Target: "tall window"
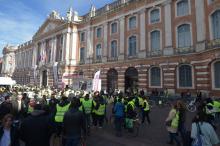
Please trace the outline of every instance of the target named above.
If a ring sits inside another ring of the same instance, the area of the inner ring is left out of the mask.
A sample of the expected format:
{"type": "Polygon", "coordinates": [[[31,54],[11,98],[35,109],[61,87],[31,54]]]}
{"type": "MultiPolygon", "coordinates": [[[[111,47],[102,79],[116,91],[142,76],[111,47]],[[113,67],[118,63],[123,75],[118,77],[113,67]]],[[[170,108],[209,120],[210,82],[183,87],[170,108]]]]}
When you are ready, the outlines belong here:
{"type": "Polygon", "coordinates": [[[150,19],[151,23],[156,23],[160,21],[160,13],[159,9],[155,9],[151,11],[150,14],[150,19]]]}
{"type": "Polygon", "coordinates": [[[101,60],[101,54],[102,56],[101,48],[101,44],[98,44],[96,47],[96,60],[101,60]]]}
{"type": "Polygon", "coordinates": [[[117,56],[117,40],[116,42],[115,40],[111,42],[111,56],[112,58],[116,58],[117,56]]]}
{"type": "Polygon", "coordinates": [[[214,66],[214,84],[215,86],[213,87],[218,88],[220,88],[220,61],[219,61],[215,63],[214,66]]]}
{"type": "Polygon", "coordinates": [[[182,48],[191,46],[191,38],[190,25],[188,24],[184,24],[179,26],[177,32],[178,30],[178,48],[182,48]]]}
{"type": "Polygon", "coordinates": [[[156,31],[151,32],[151,51],[155,51],[160,50],[160,31],[156,30],[156,31]]]}
{"type": "Polygon", "coordinates": [[[82,64],[85,60],[85,48],[80,48],[80,61],[82,64]]]}
{"type": "Polygon", "coordinates": [[[177,16],[184,16],[189,14],[189,1],[187,0],[182,0],[178,2],[177,5],[177,16]]]}
{"type": "Polygon", "coordinates": [[[179,68],[179,87],[192,87],[192,67],[189,65],[181,65],[179,68]]]}
{"type": "Polygon", "coordinates": [[[97,28],[96,34],[97,38],[100,38],[102,33],[102,29],[101,28],[97,28]]]}
{"type": "Polygon", "coordinates": [[[129,20],[129,29],[137,28],[136,27],[136,17],[134,16],[132,17],[130,17],[129,20]]]}
{"type": "Polygon", "coordinates": [[[161,86],[161,71],[159,67],[152,67],[150,71],[150,85],[153,86],[161,86]]]}
{"type": "Polygon", "coordinates": [[[111,32],[112,34],[117,32],[117,23],[115,22],[111,24],[111,32]]]}
{"type": "Polygon", "coordinates": [[[136,40],[136,36],[131,36],[129,39],[129,45],[128,52],[128,56],[135,56],[136,54],[136,49],[137,45],[136,47],[137,43],[136,40]]]}
{"type": "Polygon", "coordinates": [[[211,15],[212,23],[213,38],[214,39],[220,39],[220,10],[218,10],[211,15]]]}
{"type": "Polygon", "coordinates": [[[80,42],[84,42],[85,40],[85,32],[82,32],[80,35],[80,42]]]}

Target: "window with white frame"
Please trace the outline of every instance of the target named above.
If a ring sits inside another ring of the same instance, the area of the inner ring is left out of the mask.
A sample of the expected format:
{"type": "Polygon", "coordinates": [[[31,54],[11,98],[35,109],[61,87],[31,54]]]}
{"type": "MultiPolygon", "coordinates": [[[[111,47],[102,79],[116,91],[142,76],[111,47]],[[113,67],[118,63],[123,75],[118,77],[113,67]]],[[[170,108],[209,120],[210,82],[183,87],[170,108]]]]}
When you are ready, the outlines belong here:
{"type": "Polygon", "coordinates": [[[160,31],[156,30],[154,31],[152,31],[150,35],[151,41],[151,51],[156,51],[160,50],[160,31]]]}
{"type": "Polygon", "coordinates": [[[135,56],[136,54],[136,49],[137,45],[136,47],[137,43],[136,40],[137,42],[136,36],[132,36],[130,37],[129,38],[129,43],[128,52],[128,56],[135,56]]]}
{"type": "Polygon", "coordinates": [[[218,61],[214,63],[214,87],[216,88],[220,88],[220,61],[218,61]]]}
{"type": "Polygon", "coordinates": [[[160,21],[160,13],[159,9],[155,9],[151,11],[150,14],[150,22],[152,23],[156,23],[160,21]]]}
{"type": "Polygon", "coordinates": [[[152,67],[150,70],[150,85],[153,86],[157,86],[155,87],[160,86],[161,86],[161,69],[158,67],[152,67]]]}
{"type": "Polygon", "coordinates": [[[99,45],[96,45],[96,60],[101,60],[102,52],[101,48],[101,44],[97,44],[99,45]]]}
{"type": "Polygon", "coordinates": [[[191,45],[191,36],[190,25],[188,24],[182,24],[184,25],[180,25],[177,29],[178,37],[178,48],[183,48],[192,46],[191,45]]]}
{"type": "Polygon", "coordinates": [[[111,56],[112,58],[116,58],[117,56],[117,41],[115,40],[111,42],[111,56]]]}
{"type": "Polygon", "coordinates": [[[83,47],[84,48],[80,48],[80,61],[81,63],[85,61],[85,48],[83,47]]]}
{"type": "Polygon", "coordinates": [[[111,24],[111,33],[114,34],[112,33],[117,33],[117,23],[115,22],[111,24]]]}
{"type": "Polygon", "coordinates": [[[182,0],[178,2],[177,3],[177,16],[185,16],[189,14],[189,0],[182,0]]]}
{"type": "Polygon", "coordinates": [[[192,67],[189,65],[181,65],[179,68],[179,87],[191,87],[193,86],[192,77],[192,67]]]}
{"type": "Polygon", "coordinates": [[[136,16],[132,16],[134,17],[130,17],[129,20],[129,29],[137,28],[136,27],[136,16]]]}
{"type": "Polygon", "coordinates": [[[215,11],[211,16],[212,24],[213,39],[220,39],[220,10],[215,11]]]}
{"type": "Polygon", "coordinates": [[[100,28],[97,28],[96,33],[96,37],[99,38],[101,37],[102,32],[102,28],[98,27],[100,28]]]}
{"type": "Polygon", "coordinates": [[[81,32],[80,37],[80,42],[84,42],[85,40],[85,32],[81,32]]]}

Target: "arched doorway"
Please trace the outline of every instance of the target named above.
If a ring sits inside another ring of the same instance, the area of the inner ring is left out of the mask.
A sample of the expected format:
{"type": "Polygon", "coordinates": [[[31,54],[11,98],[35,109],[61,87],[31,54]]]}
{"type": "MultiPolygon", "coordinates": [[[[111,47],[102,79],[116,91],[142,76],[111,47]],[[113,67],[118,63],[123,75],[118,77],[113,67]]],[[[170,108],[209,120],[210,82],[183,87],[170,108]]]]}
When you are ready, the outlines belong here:
{"type": "Polygon", "coordinates": [[[47,86],[47,70],[43,70],[45,71],[42,71],[42,86],[45,87],[47,86]]]}
{"type": "Polygon", "coordinates": [[[108,93],[112,93],[114,90],[118,88],[118,74],[116,70],[114,69],[110,69],[107,74],[107,89],[108,93]]]}
{"type": "Polygon", "coordinates": [[[137,86],[138,78],[138,73],[137,69],[133,67],[130,67],[126,70],[125,75],[125,92],[133,92],[135,88],[136,90],[137,88],[138,84],[137,86]]]}

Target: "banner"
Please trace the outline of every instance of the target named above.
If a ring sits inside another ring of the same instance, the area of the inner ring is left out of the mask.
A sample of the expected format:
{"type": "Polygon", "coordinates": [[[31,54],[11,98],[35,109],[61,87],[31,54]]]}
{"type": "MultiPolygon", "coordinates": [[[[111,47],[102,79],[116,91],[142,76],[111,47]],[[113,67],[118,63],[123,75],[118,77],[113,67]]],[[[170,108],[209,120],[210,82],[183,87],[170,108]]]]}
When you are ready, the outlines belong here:
{"type": "Polygon", "coordinates": [[[99,80],[101,71],[100,70],[96,72],[94,76],[93,82],[93,86],[92,90],[95,91],[100,91],[101,89],[101,82],[100,78],[99,80]]]}

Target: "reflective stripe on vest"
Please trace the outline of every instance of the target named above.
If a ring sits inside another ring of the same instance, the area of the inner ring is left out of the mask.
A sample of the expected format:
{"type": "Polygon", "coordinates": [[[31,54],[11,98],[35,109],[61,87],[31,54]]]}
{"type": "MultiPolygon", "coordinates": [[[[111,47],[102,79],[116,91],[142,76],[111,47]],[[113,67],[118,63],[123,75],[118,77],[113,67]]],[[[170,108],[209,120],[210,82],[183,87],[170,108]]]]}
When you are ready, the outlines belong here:
{"type": "Polygon", "coordinates": [[[171,125],[172,128],[177,128],[179,123],[179,111],[176,111],[175,109],[171,109],[175,111],[172,112],[175,112],[175,116],[172,120],[171,125]]]}
{"type": "Polygon", "coordinates": [[[100,104],[99,109],[98,107],[98,111],[97,109],[95,113],[98,115],[104,115],[105,113],[105,104],[100,104]]]}
{"type": "Polygon", "coordinates": [[[135,103],[133,101],[129,101],[128,104],[129,105],[133,106],[132,107],[132,109],[133,111],[135,107],[135,103]]]}
{"type": "MultiPolygon", "coordinates": [[[[97,103],[93,100],[93,103],[94,107],[96,107],[97,103]]],[[[96,112],[95,108],[94,109],[93,107],[92,113],[95,113],[96,112]]]]}
{"type": "Polygon", "coordinates": [[[150,109],[149,105],[147,100],[144,100],[144,103],[146,103],[146,108],[145,106],[144,111],[149,111],[150,109]]]}
{"type": "Polygon", "coordinates": [[[70,103],[66,105],[67,106],[62,107],[58,105],[56,107],[57,112],[56,113],[55,118],[55,122],[63,122],[64,115],[66,111],[68,111],[70,104],[70,103]]]}
{"type": "Polygon", "coordinates": [[[90,114],[92,109],[92,100],[90,99],[88,100],[84,100],[82,103],[82,105],[86,114],[90,114]]]}

